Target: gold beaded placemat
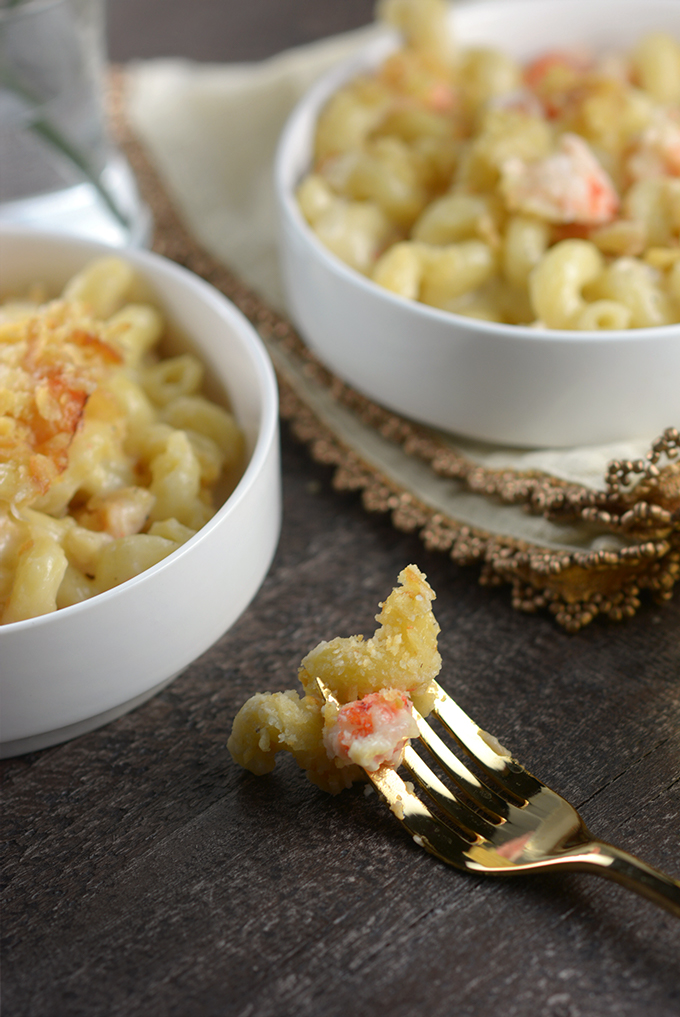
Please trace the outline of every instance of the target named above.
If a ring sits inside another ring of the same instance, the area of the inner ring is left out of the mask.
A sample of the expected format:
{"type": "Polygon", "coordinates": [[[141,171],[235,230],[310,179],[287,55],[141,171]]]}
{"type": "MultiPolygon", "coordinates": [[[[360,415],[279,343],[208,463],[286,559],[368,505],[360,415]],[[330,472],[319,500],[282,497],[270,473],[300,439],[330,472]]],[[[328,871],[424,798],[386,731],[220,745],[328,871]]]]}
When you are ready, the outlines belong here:
{"type": "Polygon", "coordinates": [[[482,585],[511,585],[513,607],[530,612],[547,608],[568,631],[576,631],[600,614],[617,621],[635,614],[643,590],[659,602],[670,599],[680,573],[680,432],[670,426],[641,459],[612,461],[598,486],[573,483],[538,469],[488,468],[463,451],[453,437],[420,426],[378,406],[333,375],[315,357],[289,323],[196,241],[180,218],[144,146],[134,137],[124,114],[122,73],[114,70],[111,77],[111,103],[114,131],[136,174],[143,197],[151,207],[155,224],[153,249],[198,274],[224,293],[250,320],[266,344],[278,375],[282,416],[316,461],[333,466],[336,489],[359,491],[367,511],[390,513],[395,528],[418,533],[426,547],[447,553],[458,565],[478,565],[482,585]]]}

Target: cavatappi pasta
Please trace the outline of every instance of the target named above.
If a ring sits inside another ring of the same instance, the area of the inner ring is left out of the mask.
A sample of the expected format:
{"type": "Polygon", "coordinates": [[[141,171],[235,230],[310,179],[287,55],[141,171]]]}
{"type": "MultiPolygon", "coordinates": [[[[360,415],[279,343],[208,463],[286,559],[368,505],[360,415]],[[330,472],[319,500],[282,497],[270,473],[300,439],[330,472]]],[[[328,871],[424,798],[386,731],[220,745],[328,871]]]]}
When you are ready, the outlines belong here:
{"type": "Polygon", "coordinates": [[[351,80],[328,101],[317,122],[313,170],[300,184],[297,194],[302,212],[319,239],[343,261],[398,295],[444,310],[491,321],[564,329],[627,329],[680,322],[680,43],[664,33],[649,34],[628,55],[549,52],[523,66],[502,52],[483,48],[458,50],[452,43],[445,0],[382,0],[378,13],[402,31],[404,42],[375,72],[351,80]]]}
{"type": "Polygon", "coordinates": [[[137,283],[132,268],[118,257],[95,260],[68,283],[60,299],[51,302],[13,301],[0,307],[0,623],[17,622],[77,603],[120,584],[160,561],[195,533],[214,514],[213,495],[219,480],[221,495],[234,485],[243,467],[244,439],[231,413],[202,396],[203,367],[191,353],[162,359],[154,350],[166,328],[156,307],[128,300],[137,283]]]}

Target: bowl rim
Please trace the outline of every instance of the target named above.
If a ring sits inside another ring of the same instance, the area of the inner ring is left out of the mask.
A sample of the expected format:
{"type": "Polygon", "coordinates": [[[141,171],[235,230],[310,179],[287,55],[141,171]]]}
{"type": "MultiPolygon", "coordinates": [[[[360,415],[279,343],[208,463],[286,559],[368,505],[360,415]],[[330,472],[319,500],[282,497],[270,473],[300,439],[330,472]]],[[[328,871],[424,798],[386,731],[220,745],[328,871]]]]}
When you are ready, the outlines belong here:
{"type": "Polygon", "coordinates": [[[99,609],[122,595],[134,585],[138,585],[169,567],[203,541],[233,513],[249,492],[265,465],[272,446],[278,439],[278,389],[273,366],[261,338],[246,317],[231,301],[212,285],[188,269],[153,251],[137,248],[121,248],[87,238],[50,230],[39,230],[29,227],[0,224],[0,249],[15,238],[37,243],[64,244],[93,256],[109,254],[128,260],[143,274],[145,266],[175,280],[179,286],[191,288],[222,317],[226,317],[247,353],[257,379],[262,404],[256,440],[245,469],[236,486],[211,518],[187,541],[160,561],[115,587],[80,602],[43,615],[0,625],[0,638],[20,629],[57,625],[64,614],[73,615],[99,609]]]}
{"type": "MultiPolygon", "coordinates": [[[[418,301],[413,301],[387,290],[344,262],[324,245],[303,216],[295,196],[295,188],[302,178],[293,172],[299,159],[298,134],[306,128],[307,120],[315,123],[323,104],[343,84],[362,71],[374,67],[398,46],[399,34],[387,26],[383,34],[368,41],[356,52],[323,74],[302,96],[291,111],[278,141],[274,164],[274,185],[280,206],[289,223],[326,268],[349,284],[354,284],[369,298],[385,300],[388,305],[446,326],[463,326],[488,341],[505,340],[530,344],[541,343],[583,345],[661,341],[680,339],[680,323],[639,328],[608,330],[582,330],[552,329],[485,321],[436,308],[418,301]]],[[[506,17],[511,7],[548,9],[545,0],[477,0],[451,6],[451,17],[456,20],[477,15],[482,19],[500,11],[506,17]]],[[[599,13],[606,5],[620,17],[624,8],[640,10],[639,0],[600,0],[595,6],[599,13]]],[[[677,0],[648,0],[644,6],[678,12],[677,0]]],[[[586,6],[581,0],[550,0],[550,5],[567,9],[586,6]]]]}

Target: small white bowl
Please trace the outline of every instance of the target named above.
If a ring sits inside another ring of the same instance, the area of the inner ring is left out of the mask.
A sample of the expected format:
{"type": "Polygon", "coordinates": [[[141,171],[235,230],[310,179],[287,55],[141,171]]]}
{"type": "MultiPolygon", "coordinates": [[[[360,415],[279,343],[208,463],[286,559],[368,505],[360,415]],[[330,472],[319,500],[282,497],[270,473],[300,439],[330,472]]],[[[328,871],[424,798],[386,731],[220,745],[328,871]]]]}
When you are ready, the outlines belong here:
{"type": "MultiPolygon", "coordinates": [[[[290,117],[278,147],[275,176],[281,223],[282,266],[290,312],[303,337],[328,367],[360,391],[398,413],[463,436],[515,446],[555,447],[597,444],[656,434],[680,421],[680,325],[629,330],[576,332],[548,331],[483,322],[442,311],[396,296],[348,267],[322,245],[304,219],[297,205],[295,189],[312,164],[312,146],[316,121],[323,104],[345,81],[378,65],[397,44],[396,35],[387,32],[351,60],[334,69],[305,95],[290,117]]],[[[524,60],[551,50],[585,45],[597,49],[627,51],[644,32],[663,29],[680,38],[680,4],[675,0],[494,0],[455,7],[451,16],[459,45],[487,45],[524,60]]]]}
{"type": "MultiPolygon", "coordinates": [[[[0,756],[11,756],[53,745],[103,724],[143,702],[180,673],[234,623],[257,592],[269,568],[278,541],[281,514],[277,387],[273,370],[260,339],[240,312],[210,285],[174,263],[146,251],[128,250],[122,253],[148,284],[165,316],[201,358],[214,385],[210,398],[226,394],[245,434],[249,461],[239,485],[210,521],[182,547],[142,574],[85,602],[33,619],[0,626],[0,756]]],[[[3,293],[42,280],[56,296],[69,278],[93,257],[114,253],[111,248],[86,240],[9,228],[0,230],[0,258],[3,293]]]]}

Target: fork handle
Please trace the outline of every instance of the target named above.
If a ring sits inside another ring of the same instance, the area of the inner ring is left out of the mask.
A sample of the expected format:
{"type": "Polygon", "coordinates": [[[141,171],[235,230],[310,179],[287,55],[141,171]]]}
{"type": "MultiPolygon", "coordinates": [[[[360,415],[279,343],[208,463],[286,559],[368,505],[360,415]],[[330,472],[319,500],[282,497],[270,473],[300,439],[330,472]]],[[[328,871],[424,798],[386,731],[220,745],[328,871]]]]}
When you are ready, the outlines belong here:
{"type": "Polygon", "coordinates": [[[680,918],[680,882],[652,867],[627,852],[605,842],[595,840],[571,852],[566,852],[568,859],[567,864],[569,868],[596,874],[615,881],[646,898],[680,918]]]}

